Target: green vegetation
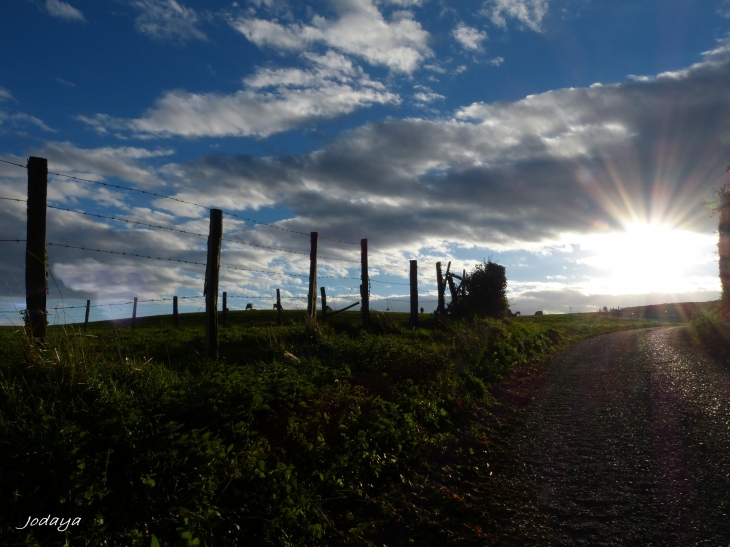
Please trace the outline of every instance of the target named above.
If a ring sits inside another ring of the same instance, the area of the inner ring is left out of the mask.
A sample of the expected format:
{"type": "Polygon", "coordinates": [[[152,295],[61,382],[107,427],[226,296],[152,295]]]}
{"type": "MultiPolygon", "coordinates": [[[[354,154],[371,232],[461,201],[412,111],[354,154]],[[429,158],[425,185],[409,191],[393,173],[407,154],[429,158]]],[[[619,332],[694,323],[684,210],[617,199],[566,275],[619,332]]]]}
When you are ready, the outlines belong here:
{"type": "Polygon", "coordinates": [[[172,328],[169,318],[146,318],[134,330],[93,323],[86,334],[75,328],[50,327],[46,349],[38,350],[27,343],[22,329],[0,328],[0,536],[4,545],[242,545],[387,545],[429,544],[481,533],[460,520],[455,504],[467,494],[436,488],[433,476],[447,454],[470,458],[491,434],[482,419],[496,408],[495,387],[512,369],[529,370],[561,348],[580,339],[613,330],[657,325],[588,314],[521,318],[507,323],[492,319],[458,322],[407,330],[407,314],[375,314],[368,332],[360,329],[358,313],[342,313],[327,325],[306,324],[300,312],[286,312],[284,326],[275,324],[275,311],[231,312],[230,326],[222,329],[220,362],[203,359],[204,333],[201,315],[181,315],[181,329],[172,328]],[[61,532],[50,526],[22,527],[30,517],[81,518],[81,524],[61,532]]]}
{"type": "Polygon", "coordinates": [[[493,262],[490,258],[488,261],[476,265],[475,269],[462,280],[462,287],[463,295],[459,295],[451,300],[447,311],[452,317],[459,318],[485,317],[504,318],[508,313],[507,284],[506,271],[505,267],[493,262]]]}
{"type": "Polygon", "coordinates": [[[685,331],[696,345],[706,353],[717,360],[727,362],[730,360],[730,325],[722,316],[724,309],[724,302],[715,303],[714,309],[708,310],[701,313],[697,313],[685,327],[685,331]]]}

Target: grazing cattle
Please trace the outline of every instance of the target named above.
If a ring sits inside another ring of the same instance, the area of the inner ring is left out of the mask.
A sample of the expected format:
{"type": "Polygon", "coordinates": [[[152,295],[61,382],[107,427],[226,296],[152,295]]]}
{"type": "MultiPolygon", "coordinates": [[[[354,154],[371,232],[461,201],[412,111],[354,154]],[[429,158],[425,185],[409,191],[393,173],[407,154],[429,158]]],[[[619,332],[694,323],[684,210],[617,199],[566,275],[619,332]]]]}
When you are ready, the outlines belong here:
{"type": "Polygon", "coordinates": [[[540,316],[544,315],[543,312],[544,311],[536,311],[534,315],[536,316],[540,316]]]}

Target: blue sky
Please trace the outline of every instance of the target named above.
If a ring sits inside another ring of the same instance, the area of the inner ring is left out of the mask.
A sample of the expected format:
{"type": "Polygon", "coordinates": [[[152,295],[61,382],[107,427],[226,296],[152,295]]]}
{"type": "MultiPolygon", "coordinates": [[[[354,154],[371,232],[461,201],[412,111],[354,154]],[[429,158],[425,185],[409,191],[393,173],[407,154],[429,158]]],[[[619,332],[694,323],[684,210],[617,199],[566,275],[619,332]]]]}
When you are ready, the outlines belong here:
{"type": "MultiPolygon", "coordinates": [[[[373,271],[374,279],[404,283],[409,258],[420,260],[422,294],[433,293],[434,261],[452,262],[460,271],[489,256],[507,267],[512,308],[526,313],[687,300],[709,300],[719,297],[713,224],[700,203],[727,180],[724,171],[730,149],[730,3],[724,0],[696,1],[485,0],[459,3],[434,0],[362,0],[201,2],[166,0],[116,0],[112,2],[25,0],[4,5],[0,22],[0,159],[24,164],[30,154],[49,158],[49,170],[175,196],[295,230],[355,242],[366,236],[377,250],[370,261],[396,269],[373,271]]],[[[156,262],[55,247],[49,250],[53,278],[52,303],[71,306],[89,298],[98,303],[201,294],[203,273],[196,267],[163,268],[156,262]]],[[[50,211],[48,241],[204,262],[204,239],[65,212],[50,211]]],[[[208,232],[205,210],[52,176],[49,204],[202,233],[208,232]]],[[[223,248],[223,263],[235,267],[306,274],[307,257],[231,243],[223,248]]],[[[298,279],[229,269],[222,283],[229,293],[269,297],[278,286],[290,297],[307,292],[298,279]]],[[[226,217],[225,234],[240,241],[306,253],[307,237],[226,217]]],[[[6,287],[0,305],[5,311],[23,303],[22,245],[3,243],[1,271],[6,287]]],[[[24,237],[24,204],[0,200],[2,237],[24,237]]],[[[0,197],[24,198],[25,171],[5,163],[0,168],[0,197]]],[[[357,247],[324,239],[321,255],[357,260],[357,247]]],[[[357,276],[357,264],[324,260],[319,275],[357,276]]],[[[356,281],[329,280],[327,292],[350,304],[356,281]]],[[[408,287],[378,283],[372,293],[403,298],[408,287]]],[[[167,309],[148,303],[142,314],[167,309]]],[[[407,303],[390,302],[391,309],[406,309],[407,303]]]]}

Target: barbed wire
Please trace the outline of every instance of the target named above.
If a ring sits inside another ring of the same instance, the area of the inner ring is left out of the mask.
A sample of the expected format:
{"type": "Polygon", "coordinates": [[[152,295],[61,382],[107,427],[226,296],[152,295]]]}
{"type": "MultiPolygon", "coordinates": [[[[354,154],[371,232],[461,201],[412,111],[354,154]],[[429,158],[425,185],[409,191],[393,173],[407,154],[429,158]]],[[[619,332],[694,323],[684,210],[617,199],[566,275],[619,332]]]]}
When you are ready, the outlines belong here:
{"type": "MultiPolygon", "coordinates": [[[[48,171],[48,174],[50,174],[75,180],[133,192],[136,192],[199,207],[211,211],[212,207],[158,193],[104,182],[85,179],[81,177],[48,171]]],[[[312,234],[278,226],[272,223],[266,223],[223,210],[224,214],[260,225],[269,227],[296,234],[308,236],[312,234]]],[[[320,239],[351,245],[358,245],[361,243],[356,242],[352,242],[324,236],[319,236],[320,239]]],[[[401,261],[403,257],[398,256],[387,253],[371,247],[369,250],[401,261]]],[[[0,160],[1,162],[28,169],[27,166],[4,160],[0,160]]],[[[15,200],[18,201],[26,201],[24,200],[15,200]]]]}
{"type": "MultiPolygon", "coordinates": [[[[102,304],[95,304],[88,306],[90,307],[118,306],[134,304],[134,300],[130,300],[132,301],[125,302],[102,304]]],[[[150,299],[144,300],[138,300],[137,302],[138,304],[143,303],[158,302],[169,301],[174,301],[174,296],[169,298],[150,299]]],[[[85,304],[80,306],[61,306],[47,309],[77,309],[81,308],[85,309],[87,307],[85,304]]],[[[189,299],[206,298],[202,296],[177,296],[178,300],[183,299],[189,299]]]]}
{"type": "MultiPolygon", "coordinates": [[[[180,229],[157,225],[106,215],[97,214],[93,213],[49,205],[46,207],[69,212],[127,223],[176,232],[199,237],[208,237],[208,235],[180,229]]],[[[222,238],[223,241],[236,243],[260,248],[273,250],[304,255],[309,253],[295,251],[246,242],[229,238],[222,238]]],[[[331,257],[320,257],[335,260],[347,260],[331,257]]]]}
{"type": "Polygon", "coordinates": [[[5,160],[0,159],[0,163],[1,162],[17,166],[23,168],[27,169],[27,166],[20,164],[12,162],[5,160]]]}
{"type": "MultiPolygon", "coordinates": [[[[125,223],[176,232],[199,237],[208,237],[207,235],[169,227],[141,222],[108,215],[105,215],[50,205],[47,205],[47,208],[59,210],[103,219],[107,219],[125,223]]],[[[241,244],[258,248],[290,253],[306,256],[310,253],[251,243],[229,238],[222,238],[223,241],[241,244]]],[[[318,260],[327,260],[340,261],[352,263],[361,263],[357,260],[318,255],[318,260]]],[[[394,271],[400,271],[400,268],[396,268],[391,266],[373,264],[373,267],[386,269],[394,271]]],[[[0,196],[0,199],[19,202],[27,202],[27,200],[3,197],[0,196]]]]}
{"type": "Polygon", "coordinates": [[[393,282],[385,281],[374,279],[371,277],[369,277],[369,280],[373,282],[384,284],[395,285],[410,286],[410,283],[393,282]]]}
{"type": "MultiPolygon", "coordinates": [[[[100,181],[91,180],[76,176],[50,171],[47,173],[50,174],[75,180],[104,186],[152,196],[159,198],[171,200],[180,203],[190,205],[208,210],[215,209],[209,206],[163,194],[100,181]]],[[[265,226],[292,233],[308,236],[311,234],[277,226],[271,223],[265,223],[240,215],[226,211],[221,211],[226,215],[240,219],[260,225],[265,226]]]]}
{"type": "Polygon", "coordinates": [[[0,239],[0,242],[26,242],[26,240],[24,239],[0,239]]]}
{"type": "MultiPolygon", "coordinates": [[[[78,246],[48,242],[47,245],[102,253],[128,256],[133,257],[144,258],[188,264],[194,265],[207,266],[206,263],[169,258],[144,255],[140,254],[89,248],[78,246]]],[[[260,270],[224,265],[219,266],[226,269],[259,273],[278,275],[289,277],[309,278],[309,274],[298,274],[278,272],[269,270],[260,270]]],[[[354,278],[338,276],[318,276],[319,279],[360,279],[354,278]]]]}

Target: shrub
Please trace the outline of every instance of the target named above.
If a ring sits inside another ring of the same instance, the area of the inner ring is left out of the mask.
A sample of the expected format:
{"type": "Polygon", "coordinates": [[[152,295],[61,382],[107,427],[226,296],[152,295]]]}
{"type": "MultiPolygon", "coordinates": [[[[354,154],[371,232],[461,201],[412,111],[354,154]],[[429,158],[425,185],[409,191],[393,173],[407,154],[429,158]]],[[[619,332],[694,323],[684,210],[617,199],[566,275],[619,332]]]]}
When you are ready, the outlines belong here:
{"type": "Polygon", "coordinates": [[[463,280],[462,293],[458,298],[452,300],[448,306],[447,311],[451,316],[458,318],[486,317],[503,318],[508,314],[508,302],[506,294],[507,283],[505,267],[489,260],[477,265],[473,271],[463,280]]]}

